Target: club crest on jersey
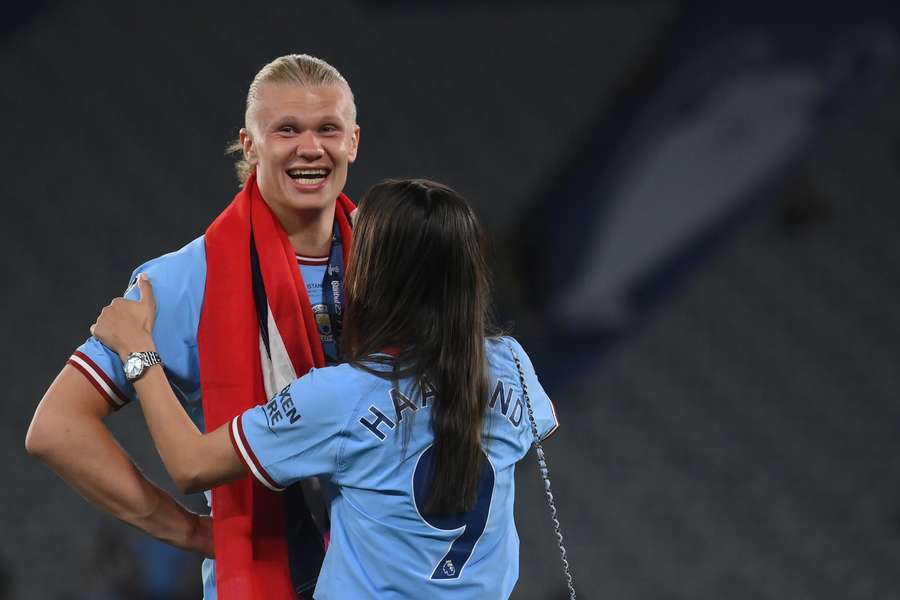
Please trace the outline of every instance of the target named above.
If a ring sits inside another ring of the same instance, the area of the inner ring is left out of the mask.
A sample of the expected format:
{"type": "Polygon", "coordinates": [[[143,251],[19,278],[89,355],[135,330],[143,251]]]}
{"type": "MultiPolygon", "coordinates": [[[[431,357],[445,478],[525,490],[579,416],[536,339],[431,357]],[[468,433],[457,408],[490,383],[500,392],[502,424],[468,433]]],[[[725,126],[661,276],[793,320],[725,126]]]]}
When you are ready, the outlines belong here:
{"type": "Polygon", "coordinates": [[[442,569],[443,573],[448,577],[452,577],[456,574],[456,570],[452,560],[448,559],[443,563],[442,569]]]}
{"type": "Polygon", "coordinates": [[[326,305],[322,304],[317,304],[311,307],[315,317],[315,318],[319,334],[323,341],[331,342],[334,341],[333,331],[330,316],[326,305]]]}

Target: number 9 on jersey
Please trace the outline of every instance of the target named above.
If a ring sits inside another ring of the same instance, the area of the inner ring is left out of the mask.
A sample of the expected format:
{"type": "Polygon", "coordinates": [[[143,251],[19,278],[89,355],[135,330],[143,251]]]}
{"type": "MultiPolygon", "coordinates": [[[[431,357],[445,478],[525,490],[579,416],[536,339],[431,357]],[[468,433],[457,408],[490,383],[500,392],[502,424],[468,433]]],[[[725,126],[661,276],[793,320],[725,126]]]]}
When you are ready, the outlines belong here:
{"type": "Polygon", "coordinates": [[[454,579],[458,578],[486,527],[495,480],[494,468],[487,456],[483,462],[478,485],[477,499],[472,509],[464,513],[448,515],[422,515],[430,493],[434,469],[434,457],[433,446],[429,446],[420,456],[417,462],[413,478],[414,499],[417,511],[424,522],[435,529],[443,531],[452,531],[458,534],[447,552],[434,568],[430,579],[454,579]]]}

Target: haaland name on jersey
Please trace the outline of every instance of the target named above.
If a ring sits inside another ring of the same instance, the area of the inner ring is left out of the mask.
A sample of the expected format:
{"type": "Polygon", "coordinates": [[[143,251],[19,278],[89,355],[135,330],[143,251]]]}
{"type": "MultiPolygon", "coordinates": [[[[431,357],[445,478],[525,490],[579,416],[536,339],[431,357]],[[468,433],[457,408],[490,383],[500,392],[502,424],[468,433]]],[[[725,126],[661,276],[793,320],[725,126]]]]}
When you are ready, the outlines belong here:
{"type": "MultiPolygon", "coordinates": [[[[417,406],[414,402],[396,388],[391,388],[389,392],[394,407],[395,417],[394,421],[386,415],[373,404],[368,407],[369,412],[373,415],[374,419],[368,420],[364,417],[359,417],[359,423],[363,426],[373,435],[381,441],[385,439],[386,435],[380,428],[383,424],[392,431],[402,420],[404,410],[415,412],[428,406],[428,400],[437,396],[435,390],[427,380],[423,380],[421,387],[421,405],[417,406]]],[[[500,411],[515,428],[521,424],[524,411],[524,403],[521,397],[517,398],[511,410],[513,388],[509,387],[507,392],[502,380],[498,379],[489,403],[491,409],[500,411]],[[496,401],[500,399],[499,405],[496,401]]]]}

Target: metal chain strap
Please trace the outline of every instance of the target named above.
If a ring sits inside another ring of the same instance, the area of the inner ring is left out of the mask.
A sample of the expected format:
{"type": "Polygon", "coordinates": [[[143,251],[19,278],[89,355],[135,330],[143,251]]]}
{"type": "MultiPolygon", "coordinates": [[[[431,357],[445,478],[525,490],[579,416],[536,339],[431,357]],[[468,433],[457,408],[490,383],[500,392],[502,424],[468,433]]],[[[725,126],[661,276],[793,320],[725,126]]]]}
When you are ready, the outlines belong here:
{"type": "Polygon", "coordinates": [[[537,456],[539,470],[544,484],[544,488],[559,549],[570,600],[576,600],[576,594],[564,544],[559,521],[557,517],[557,510],[552,492],[548,466],[546,462],[543,448],[540,440],[532,404],[529,397],[524,372],[518,355],[510,345],[510,348],[519,376],[528,413],[534,440],[533,445],[537,456]]]}

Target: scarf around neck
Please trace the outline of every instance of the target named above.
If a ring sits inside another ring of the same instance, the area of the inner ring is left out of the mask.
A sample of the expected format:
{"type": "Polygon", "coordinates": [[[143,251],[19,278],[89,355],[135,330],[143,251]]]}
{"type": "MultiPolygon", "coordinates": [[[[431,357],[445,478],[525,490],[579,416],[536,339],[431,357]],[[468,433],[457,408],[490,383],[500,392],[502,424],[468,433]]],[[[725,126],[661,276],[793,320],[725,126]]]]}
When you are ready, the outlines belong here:
{"type": "MultiPolygon", "coordinates": [[[[245,410],[264,403],[278,391],[313,368],[326,366],[319,333],[293,249],[286,233],[261,196],[253,173],[228,207],[212,222],[205,235],[207,272],[205,292],[198,333],[202,399],[206,431],[212,431],[245,410]]],[[[286,534],[285,495],[268,489],[249,475],[243,479],[215,488],[212,492],[213,524],[216,564],[217,593],[220,600],[235,600],[248,598],[287,599],[311,596],[324,554],[325,542],[305,506],[298,511],[295,503],[303,504],[303,494],[290,494],[292,519],[299,512],[306,520],[305,524],[290,523],[294,536],[299,528],[306,538],[289,551],[286,534]]],[[[344,265],[347,261],[351,238],[350,215],[355,205],[342,193],[336,200],[335,217],[341,236],[344,265]]]]}

